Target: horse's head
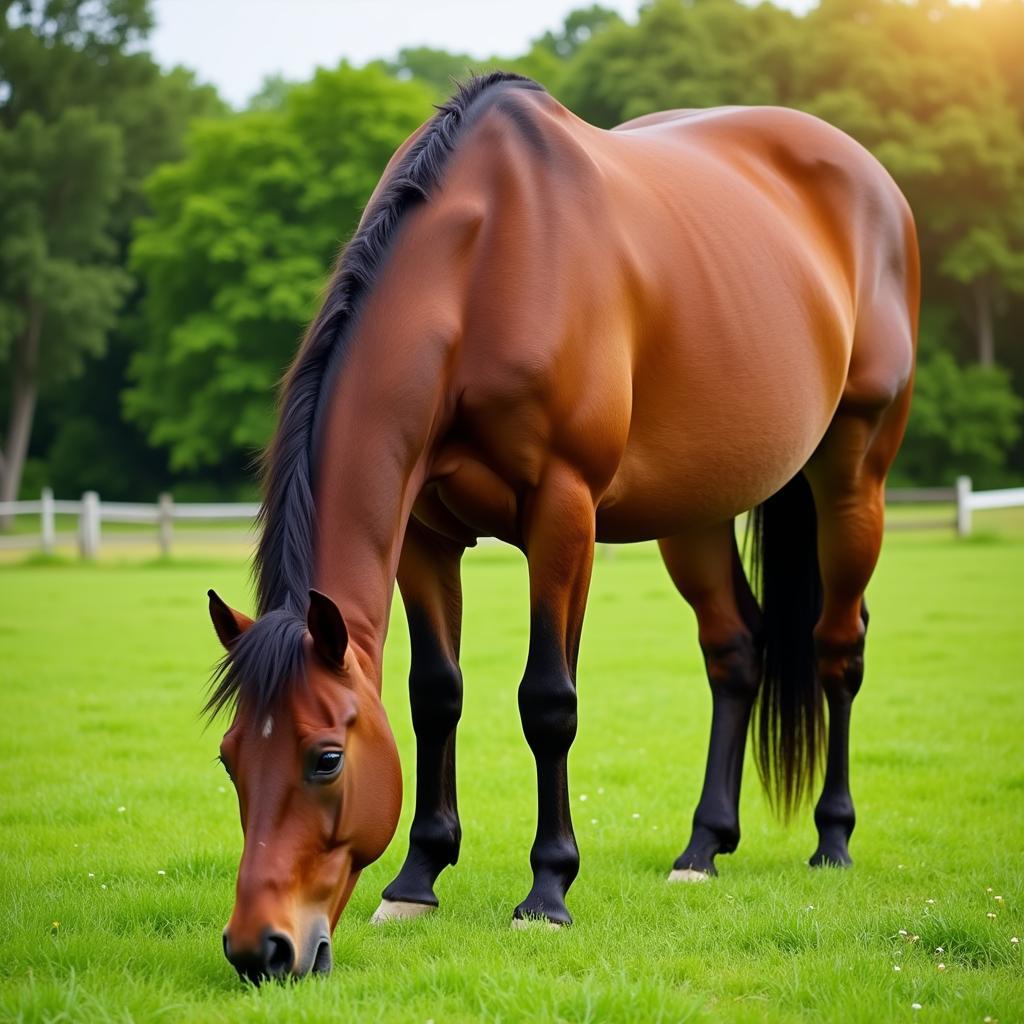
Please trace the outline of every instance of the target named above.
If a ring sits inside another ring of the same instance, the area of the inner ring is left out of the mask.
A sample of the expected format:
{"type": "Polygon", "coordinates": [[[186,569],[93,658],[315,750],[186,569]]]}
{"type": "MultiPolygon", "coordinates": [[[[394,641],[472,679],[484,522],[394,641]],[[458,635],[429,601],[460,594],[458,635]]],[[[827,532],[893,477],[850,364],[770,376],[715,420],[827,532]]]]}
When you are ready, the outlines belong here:
{"type": "Polygon", "coordinates": [[[343,617],[331,599],[312,590],[306,621],[287,610],[271,612],[254,621],[231,609],[211,590],[210,612],[216,632],[228,652],[209,705],[212,711],[233,703],[235,716],[221,744],[221,758],[237,790],[244,841],[233,912],[223,935],[225,955],[242,976],[255,980],[331,970],[330,936],[351,894],[361,869],[381,855],[393,835],[401,807],[401,774],[396,748],[375,683],[350,646],[343,617]]]}

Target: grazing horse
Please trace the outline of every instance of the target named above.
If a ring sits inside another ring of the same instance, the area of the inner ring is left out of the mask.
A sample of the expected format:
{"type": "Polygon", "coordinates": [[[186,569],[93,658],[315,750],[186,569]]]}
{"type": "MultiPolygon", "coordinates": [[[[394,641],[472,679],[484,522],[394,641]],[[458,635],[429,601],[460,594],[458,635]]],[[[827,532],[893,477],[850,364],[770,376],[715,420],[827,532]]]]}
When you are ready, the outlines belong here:
{"type": "Polygon", "coordinates": [[[461,832],[456,799],[455,736],[462,706],[460,557],[479,537],[496,537],[520,548],[528,559],[531,619],[528,655],[518,695],[523,731],[536,760],[538,813],[531,890],[514,910],[514,922],[570,923],[565,896],[580,866],[568,795],[567,756],[577,728],[576,664],[595,543],[656,540],[675,586],[695,610],[713,703],[710,751],[690,837],[669,878],[704,880],[739,840],[738,801],[747,729],[758,695],[757,762],[772,800],[784,813],[799,805],[824,760],[813,864],[845,865],[855,816],[848,785],[849,712],[862,680],[866,617],[863,596],[880,550],[885,478],[905,429],[913,372],[920,273],[914,227],[905,199],[877,161],[849,137],[809,115],[771,107],[656,113],[605,132],[578,119],[529,79],[498,73],[469,82],[395,153],[345,250],[283,387],[277,430],[268,452],[257,570],[258,616],[252,621],[210,592],[210,614],[226,653],[207,708],[235,712],[220,753],[238,792],[244,838],[234,909],[224,935],[225,954],[242,975],[254,979],[329,970],[331,933],[363,869],[385,850],[402,804],[399,760],[380,697],[382,654],[396,579],[405,605],[411,637],[410,699],[416,739],[416,802],[406,861],[384,893],[375,921],[414,916],[437,906],[434,881],[458,857],[461,832]],[[734,519],[753,508],[755,580],[749,584],[735,541],[734,519]]]}

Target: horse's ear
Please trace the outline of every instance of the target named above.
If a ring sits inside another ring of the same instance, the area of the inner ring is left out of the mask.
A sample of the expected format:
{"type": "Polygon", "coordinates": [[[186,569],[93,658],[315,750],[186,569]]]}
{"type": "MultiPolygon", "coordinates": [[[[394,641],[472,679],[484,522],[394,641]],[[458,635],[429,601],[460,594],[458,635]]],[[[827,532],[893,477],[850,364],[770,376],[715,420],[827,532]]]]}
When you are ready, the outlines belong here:
{"type": "Polygon", "coordinates": [[[242,613],[231,609],[212,589],[208,591],[210,616],[215,630],[223,646],[228,650],[235,639],[252,625],[253,620],[242,613]]]}
{"type": "Polygon", "coordinates": [[[323,593],[311,589],[309,593],[310,601],[307,617],[307,625],[313,641],[314,649],[322,661],[334,670],[341,670],[348,645],[348,632],[341,613],[332,599],[323,593]]]}

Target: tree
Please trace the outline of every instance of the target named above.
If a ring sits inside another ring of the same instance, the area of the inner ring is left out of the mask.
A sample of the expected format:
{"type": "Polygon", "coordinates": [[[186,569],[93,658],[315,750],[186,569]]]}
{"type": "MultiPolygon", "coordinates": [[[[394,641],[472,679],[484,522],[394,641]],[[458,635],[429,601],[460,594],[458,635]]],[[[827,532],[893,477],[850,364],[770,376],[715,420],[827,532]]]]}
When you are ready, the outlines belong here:
{"type": "Polygon", "coordinates": [[[573,58],[584,45],[611,26],[622,24],[622,19],[616,11],[594,3],[591,7],[573,10],[565,17],[561,30],[556,32],[547,31],[534,42],[534,46],[545,48],[558,57],[567,60],[573,58]]]}
{"type": "Polygon", "coordinates": [[[967,474],[984,486],[998,483],[1003,477],[1007,453],[1021,436],[1020,419],[1024,403],[1012,390],[1006,372],[999,367],[972,365],[961,369],[948,351],[938,351],[921,359],[918,365],[912,411],[906,435],[894,471],[894,477],[933,484],[950,483],[957,474],[967,474]]]}
{"type": "Polygon", "coordinates": [[[926,301],[945,301],[952,281],[961,287],[958,302],[971,332],[975,358],[985,366],[995,362],[997,314],[1011,292],[1024,295],[1024,110],[1019,104],[1022,88],[1018,45],[1016,62],[1010,61],[1007,40],[998,38],[994,27],[1024,29],[1024,4],[1017,0],[972,10],[940,0],[911,4],[872,0],[826,0],[805,19],[806,41],[794,86],[801,106],[849,132],[877,155],[903,188],[915,212],[926,269],[926,301]]]}
{"type": "Polygon", "coordinates": [[[126,276],[109,259],[113,245],[108,231],[112,204],[119,190],[122,173],[122,157],[118,133],[100,123],[91,111],[70,109],[49,126],[34,114],[24,114],[14,129],[0,128],[0,163],[6,171],[0,178],[0,364],[10,368],[9,418],[0,461],[0,502],[16,499],[41,382],[79,371],[85,353],[100,351],[127,285],[126,276]]]}
{"type": "Polygon", "coordinates": [[[363,206],[395,148],[431,113],[431,92],[420,83],[396,81],[376,65],[358,71],[344,63],[336,71],[319,70],[311,83],[288,88],[278,109],[247,111],[230,119],[199,123],[191,138],[187,160],[160,168],[146,189],[153,213],[139,223],[131,262],[146,284],[141,335],[130,369],[132,383],[123,397],[126,415],[144,428],[151,443],[168,449],[173,470],[193,470],[251,454],[265,444],[273,425],[273,391],[294,352],[304,322],[314,313],[318,293],[339,243],[354,229],[363,206]]]}
{"type": "Polygon", "coordinates": [[[651,111],[728,104],[789,103],[787,83],[800,49],[799,19],[789,12],[765,3],[751,9],[737,0],[703,0],[694,4],[675,0],[656,0],[641,9],[638,24],[630,25],[609,19],[568,65],[559,93],[564,102],[583,118],[606,128],[651,111]]]}
{"type": "Polygon", "coordinates": [[[381,62],[381,66],[390,74],[405,82],[414,78],[432,87],[439,98],[450,94],[455,81],[463,80],[473,73],[482,69],[488,62],[463,53],[454,53],[434,47],[422,46],[401,49],[394,59],[381,62]]]}
{"type": "Polygon", "coordinates": [[[213,109],[220,103],[211,89],[196,89],[189,73],[179,69],[164,76],[146,53],[125,51],[139,44],[152,23],[147,0],[9,0],[0,4],[0,221],[0,370],[10,382],[8,394],[0,399],[8,423],[0,449],[0,501],[17,497],[40,395],[79,375],[86,361],[102,354],[131,280],[121,266],[132,219],[143,210],[139,182],[155,163],[175,154],[182,135],[174,123],[198,108],[213,109]]]}

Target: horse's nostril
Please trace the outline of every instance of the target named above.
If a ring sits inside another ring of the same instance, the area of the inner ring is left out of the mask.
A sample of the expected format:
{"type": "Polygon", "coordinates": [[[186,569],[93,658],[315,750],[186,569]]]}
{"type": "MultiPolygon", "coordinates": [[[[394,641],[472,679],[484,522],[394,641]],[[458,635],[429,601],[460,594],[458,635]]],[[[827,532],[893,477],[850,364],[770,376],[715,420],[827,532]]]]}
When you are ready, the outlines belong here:
{"type": "Polygon", "coordinates": [[[265,938],[264,951],[264,963],[266,974],[273,978],[278,978],[284,976],[292,970],[295,957],[293,944],[287,936],[281,933],[271,933],[265,938]]]}
{"type": "Polygon", "coordinates": [[[329,939],[321,939],[321,941],[318,946],[311,969],[312,974],[329,974],[332,968],[332,952],[329,939]]]}

